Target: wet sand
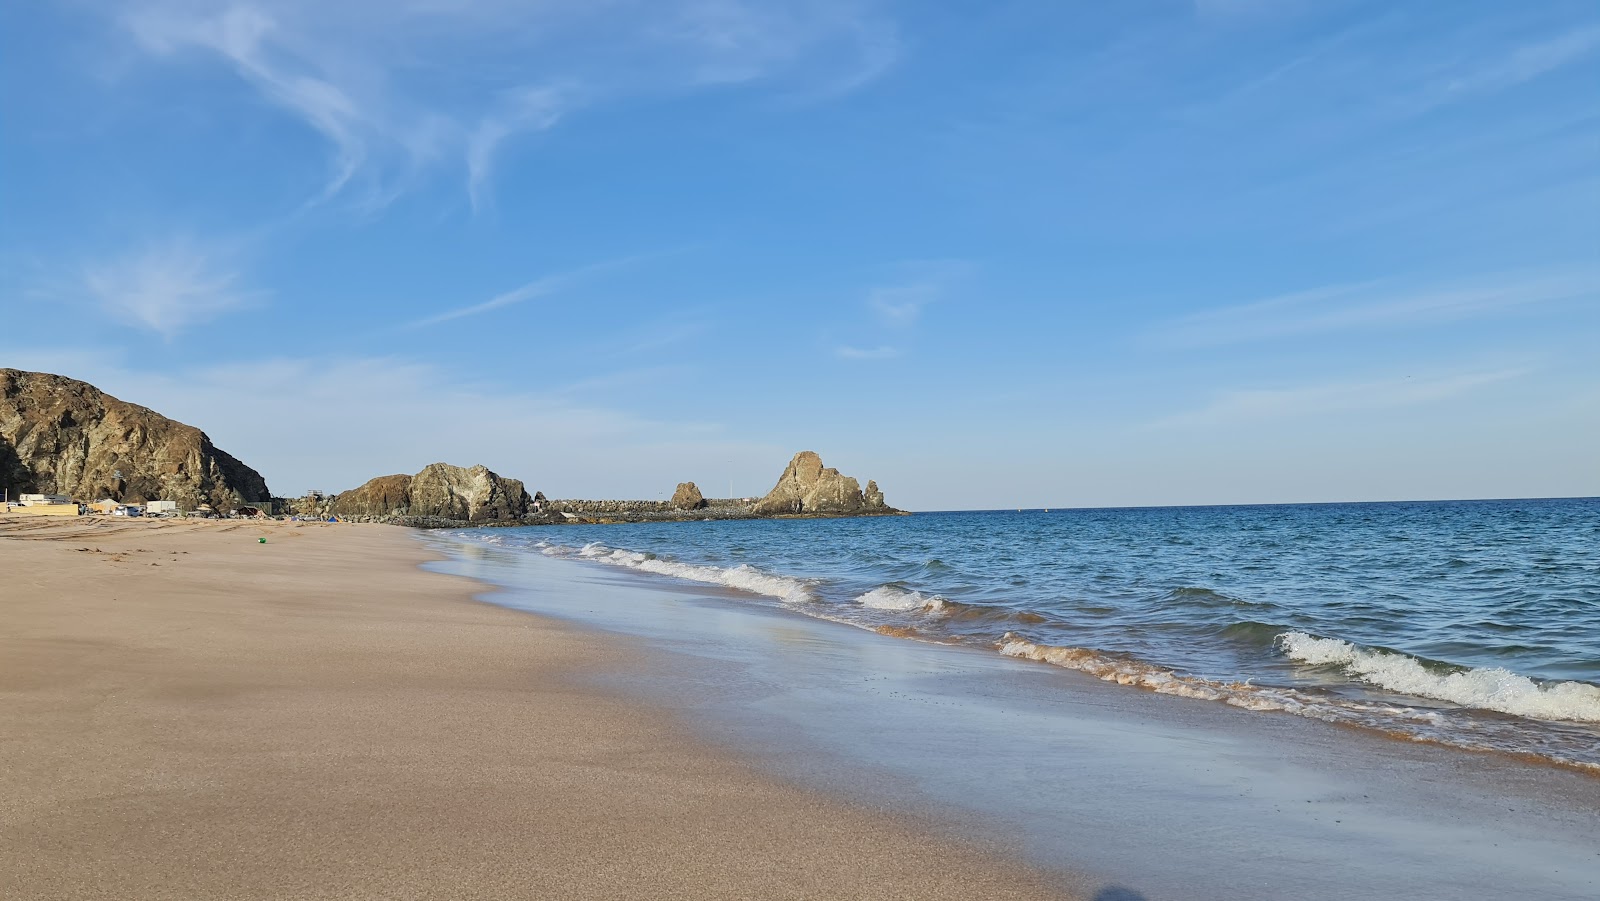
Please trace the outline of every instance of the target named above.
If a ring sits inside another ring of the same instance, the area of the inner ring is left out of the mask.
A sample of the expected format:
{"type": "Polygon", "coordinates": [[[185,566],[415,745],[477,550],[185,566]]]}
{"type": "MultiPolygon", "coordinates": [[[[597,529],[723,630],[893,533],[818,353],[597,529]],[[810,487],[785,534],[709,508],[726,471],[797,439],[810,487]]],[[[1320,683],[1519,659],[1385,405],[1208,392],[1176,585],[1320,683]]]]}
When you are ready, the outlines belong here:
{"type": "Polygon", "coordinates": [[[847,804],[758,773],[739,757],[701,742],[669,713],[597,688],[596,671],[620,672],[633,665],[597,634],[472,600],[476,582],[418,570],[428,551],[403,529],[343,524],[0,518],[0,898],[89,898],[984,898],[1137,897],[1118,888],[1024,867],[1003,847],[956,840],[916,820],[847,804]]]}
{"type": "Polygon", "coordinates": [[[677,716],[791,783],[913,814],[936,810],[944,820],[1000,837],[1039,867],[1071,866],[1116,881],[1118,901],[1346,901],[1353,898],[1403,898],[1409,901],[1589,901],[1600,896],[1600,780],[1587,773],[1512,757],[1402,740],[1374,731],[1139,690],[1055,666],[1001,656],[994,649],[907,641],[797,612],[788,605],[730,589],[535,552],[496,532],[427,535],[451,559],[428,567],[501,586],[489,600],[606,632],[648,662],[649,679],[600,670],[592,676],[677,716]]]}

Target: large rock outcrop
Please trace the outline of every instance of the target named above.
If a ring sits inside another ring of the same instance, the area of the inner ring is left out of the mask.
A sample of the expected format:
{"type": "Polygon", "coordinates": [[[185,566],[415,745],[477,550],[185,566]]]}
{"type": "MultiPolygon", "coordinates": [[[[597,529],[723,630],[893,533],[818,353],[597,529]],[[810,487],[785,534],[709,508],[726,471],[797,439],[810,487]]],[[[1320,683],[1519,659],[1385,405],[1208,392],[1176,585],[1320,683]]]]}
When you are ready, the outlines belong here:
{"type": "Polygon", "coordinates": [[[466,468],[434,462],[413,476],[395,475],[378,477],[357,488],[337,495],[330,510],[341,516],[397,516],[432,517],[473,522],[518,519],[527,515],[530,500],[521,481],[502,477],[481,465],[466,468]]]}
{"type": "Polygon", "coordinates": [[[355,489],[338,494],[333,500],[330,510],[337,516],[373,516],[377,517],[406,515],[410,506],[410,487],[413,476],[402,474],[377,477],[355,489]]]}
{"type": "Polygon", "coordinates": [[[707,503],[697,485],[693,482],[685,482],[678,484],[670,503],[674,509],[686,511],[697,510],[705,507],[707,503]]]}
{"type": "Polygon", "coordinates": [[[832,515],[847,515],[874,512],[894,512],[884,502],[875,482],[870,482],[868,495],[864,496],[857,479],[841,474],[837,469],[824,467],[819,455],[811,451],[803,451],[793,457],[773,489],[753,506],[753,512],[758,515],[803,514],[832,515]]]}
{"type": "Polygon", "coordinates": [[[57,375],[0,368],[0,484],[14,495],[23,492],[58,493],[85,501],[108,497],[121,501],[174,500],[185,511],[206,503],[217,509],[231,509],[243,503],[267,501],[271,495],[260,473],[213,445],[209,437],[199,429],[114,397],[84,382],[57,375]]]}

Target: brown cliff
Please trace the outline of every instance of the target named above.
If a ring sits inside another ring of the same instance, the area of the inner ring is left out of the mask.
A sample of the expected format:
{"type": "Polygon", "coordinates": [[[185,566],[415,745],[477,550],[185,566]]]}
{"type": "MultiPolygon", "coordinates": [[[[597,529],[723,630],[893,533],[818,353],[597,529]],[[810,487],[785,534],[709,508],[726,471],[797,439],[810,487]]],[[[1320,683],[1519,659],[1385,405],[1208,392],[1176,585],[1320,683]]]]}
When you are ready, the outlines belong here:
{"type": "Polygon", "coordinates": [[[82,501],[108,497],[120,501],[173,500],[186,510],[205,504],[224,510],[271,498],[261,474],[213,445],[201,429],[169,419],[149,409],[117,399],[84,382],[57,375],[0,368],[0,484],[11,491],[65,494],[82,501]]]}

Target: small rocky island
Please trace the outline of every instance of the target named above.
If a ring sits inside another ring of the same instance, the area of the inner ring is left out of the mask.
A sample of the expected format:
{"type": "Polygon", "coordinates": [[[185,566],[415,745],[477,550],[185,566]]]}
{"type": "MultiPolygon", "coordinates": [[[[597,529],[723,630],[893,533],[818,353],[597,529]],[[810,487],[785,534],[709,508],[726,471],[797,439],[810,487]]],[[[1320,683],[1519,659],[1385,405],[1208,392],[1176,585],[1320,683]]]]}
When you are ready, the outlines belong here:
{"type": "Polygon", "coordinates": [[[430,464],[415,474],[382,475],[346,492],[291,498],[273,497],[260,473],[214,445],[202,430],[167,418],[149,409],[117,399],[84,382],[51,374],[0,368],[0,486],[12,499],[30,491],[84,504],[104,499],[131,504],[168,500],[182,513],[281,515],[383,522],[426,527],[897,515],[872,479],[863,490],[857,479],[825,466],[818,453],[803,450],[791,459],[770,492],[759,498],[707,498],[693,482],[678,483],[669,501],[552,499],[481,465],[462,467],[444,463],[430,464]]]}

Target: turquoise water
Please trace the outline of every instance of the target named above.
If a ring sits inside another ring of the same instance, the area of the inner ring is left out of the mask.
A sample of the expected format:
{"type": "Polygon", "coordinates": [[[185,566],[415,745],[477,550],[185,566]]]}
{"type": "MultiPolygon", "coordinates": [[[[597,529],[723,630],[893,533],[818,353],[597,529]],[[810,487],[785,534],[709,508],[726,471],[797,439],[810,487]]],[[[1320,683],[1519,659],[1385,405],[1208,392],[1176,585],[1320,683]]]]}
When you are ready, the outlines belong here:
{"type": "Polygon", "coordinates": [[[934,513],[892,518],[681,523],[474,530],[460,536],[514,550],[584,560],[660,578],[731,587],[745,600],[915,640],[968,645],[1078,671],[1129,687],[1279,714],[1301,715],[1469,748],[1528,754],[1600,772],[1600,499],[934,513]]]}

